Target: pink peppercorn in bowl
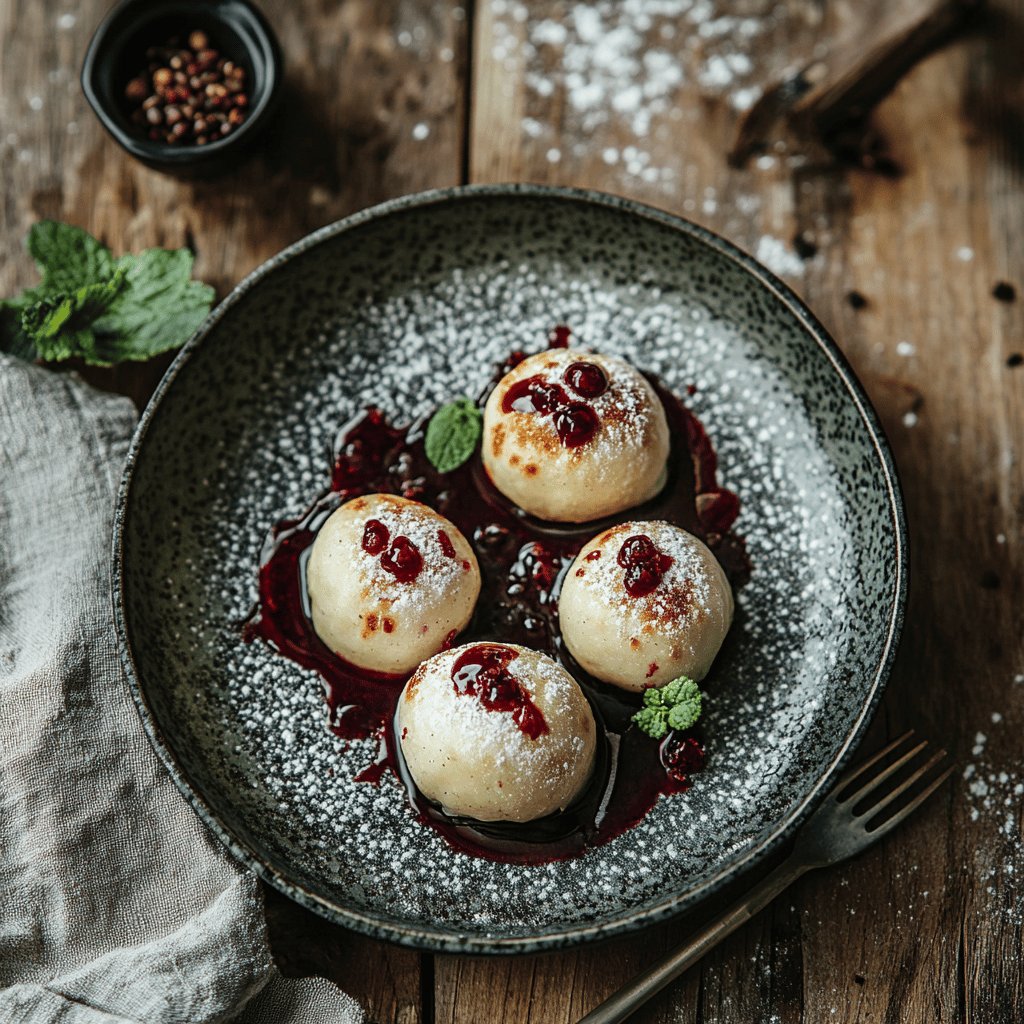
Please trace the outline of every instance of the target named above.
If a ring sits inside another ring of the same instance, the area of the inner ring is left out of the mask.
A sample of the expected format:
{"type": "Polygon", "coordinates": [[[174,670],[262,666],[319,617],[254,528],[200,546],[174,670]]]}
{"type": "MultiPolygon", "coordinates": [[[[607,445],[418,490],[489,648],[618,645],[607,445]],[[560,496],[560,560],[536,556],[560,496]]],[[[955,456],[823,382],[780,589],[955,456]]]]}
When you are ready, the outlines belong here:
{"type": "Polygon", "coordinates": [[[211,175],[229,169],[267,126],[279,96],[282,77],[282,56],[277,39],[261,12],[246,0],[124,0],[109,12],[94,34],[83,63],[81,82],[85,95],[103,126],[127,152],[151,168],[183,176],[211,175]]]}

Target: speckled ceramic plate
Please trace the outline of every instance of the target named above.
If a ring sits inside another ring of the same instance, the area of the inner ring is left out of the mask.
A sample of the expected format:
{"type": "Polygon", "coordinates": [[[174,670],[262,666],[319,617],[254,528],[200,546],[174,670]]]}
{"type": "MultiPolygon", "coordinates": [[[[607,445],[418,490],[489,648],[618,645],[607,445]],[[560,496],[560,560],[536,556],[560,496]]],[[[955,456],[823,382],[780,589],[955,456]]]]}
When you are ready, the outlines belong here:
{"type": "Polygon", "coordinates": [[[234,855],[284,892],[343,925],[410,945],[466,952],[536,951],[633,929],[691,906],[763,857],[790,833],[836,776],[878,698],[895,650],[906,586],[906,543],[900,498],[890,454],[867,399],[833,342],[796,297],[753,259],[692,224],[642,206],[598,194],[530,187],[497,187],[435,192],[385,204],[315,233],[258,269],[223,302],[175,361],[143,417],[132,447],[116,518],[114,599],[125,665],[149,736],[185,795],[234,855]],[[485,384],[495,363],[514,348],[539,349],[556,321],[571,324],[579,341],[655,372],[679,393],[696,384],[690,403],[718,448],[721,479],[744,503],[737,529],[746,537],[754,568],[730,642],[715,668],[705,720],[709,764],[688,793],[661,800],[640,826],[575,860],[536,866],[507,866],[455,853],[437,833],[415,821],[399,785],[388,778],[379,788],[349,781],[372,758],[369,741],[346,746],[329,732],[319,680],[260,644],[243,642],[239,625],[255,601],[256,564],[269,525],[303,508],[325,483],[338,425],[372,402],[404,420],[485,384]]]}

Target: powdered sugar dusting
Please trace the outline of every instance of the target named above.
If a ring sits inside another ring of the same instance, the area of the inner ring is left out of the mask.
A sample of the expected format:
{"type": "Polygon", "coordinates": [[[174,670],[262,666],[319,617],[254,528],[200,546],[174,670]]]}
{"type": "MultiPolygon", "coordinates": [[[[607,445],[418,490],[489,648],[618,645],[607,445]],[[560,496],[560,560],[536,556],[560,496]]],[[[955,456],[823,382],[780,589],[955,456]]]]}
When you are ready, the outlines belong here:
{"type": "Polygon", "coordinates": [[[756,258],[774,273],[783,276],[799,276],[803,274],[805,269],[803,260],[789,247],[782,240],[766,234],[759,239],[756,252],[756,258]]]}
{"type": "Polygon", "coordinates": [[[491,0],[495,36],[506,57],[518,49],[531,68],[526,75],[527,84],[540,98],[562,93],[585,134],[611,121],[622,121],[635,136],[643,139],[656,123],[672,114],[674,94],[689,76],[695,77],[704,90],[716,96],[745,82],[754,70],[748,51],[770,21],[772,4],[762,4],[763,10],[746,17],[715,16],[716,5],[704,0],[609,0],[568,5],[560,20],[537,20],[528,25],[525,40],[517,30],[514,12],[525,5],[491,0]]]}
{"type": "Polygon", "coordinates": [[[1021,842],[1021,810],[1024,805],[1024,777],[1017,752],[1019,745],[1003,731],[1004,719],[1002,712],[994,711],[987,718],[983,729],[976,730],[971,751],[971,759],[962,770],[961,786],[970,819],[987,838],[976,843],[972,874],[986,883],[978,891],[990,914],[999,914],[1018,928],[1024,923],[1024,846],[1021,842]],[[1003,752],[1008,744],[1011,752],[1009,758],[1003,752]]]}
{"type": "Polygon", "coordinates": [[[539,141],[539,154],[556,145],[561,156],[584,160],[593,152],[594,138],[603,134],[608,144],[627,136],[632,141],[624,147],[601,145],[603,162],[616,166],[623,177],[675,195],[690,182],[692,170],[677,158],[690,147],[682,141],[688,131],[697,131],[708,102],[727,104],[734,112],[750,109],[764,84],[807,51],[785,52],[784,40],[819,15],[812,4],[779,5],[768,0],[747,0],[740,6],[720,0],[595,0],[547,5],[542,13],[522,2],[489,0],[492,57],[512,80],[521,80],[527,88],[521,128],[525,138],[539,141]]]}

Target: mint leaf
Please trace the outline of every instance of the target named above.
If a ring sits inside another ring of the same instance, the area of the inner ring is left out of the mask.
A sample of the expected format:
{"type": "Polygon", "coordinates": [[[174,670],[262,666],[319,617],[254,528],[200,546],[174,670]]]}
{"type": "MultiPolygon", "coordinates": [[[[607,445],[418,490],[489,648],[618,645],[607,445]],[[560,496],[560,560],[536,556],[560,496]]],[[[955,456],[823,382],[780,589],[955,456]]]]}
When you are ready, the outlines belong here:
{"type": "Polygon", "coordinates": [[[446,473],[458,468],[471,457],[482,433],[482,416],[478,407],[469,398],[461,398],[440,408],[432,417],[428,425],[425,438],[425,451],[429,460],[439,472],[446,473]]]}
{"type": "Polygon", "coordinates": [[[21,314],[27,304],[16,300],[5,300],[0,302],[0,350],[16,357],[30,361],[35,360],[37,356],[35,347],[32,341],[21,328],[21,314]]]}
{"type": "Polygon", "coordinates": [[[118,269],[125,273],[126,286],[95,326],[97,337],[97,358],[107,364],[127,360],[144,360],[162,352],[182,346],[208,315],[214,296],[212,287],[191,279],[194,256],[189,250],[147,249],[136,257],[126,256],[118,261],[118,269]]]}
{"type": "Polygon", "coordinates": [[[184,344],[205,319],[213,301],[213,288],[191,279],[194,257],[187,249],[147,249],[135,256],[124,256],[118,262],[118,268],[124,270],[127,286],[108,311],[96,324],[98,340],[96,355],[105,364],[130,359],[145,359],[184,344]]]}
{"type": "Polygon", "coordinates": [[[648,688],[643,695],[643,708],[633,716],[632,721],[644,732],[656,739],[662,739],[669,729],[682,730],[692,728],[702,713],[702,696],[696,682],[683,675],[659,688],[648,688]]]}
{"type": "Polygon", "coordinates": [[[695,683],[687,679],[684,688],[668,712],[668,724],[671,729],[682,731],[693,727],[699,719],[702,709],[702,699],[701,694],[695,683]]]}
{"type": "Polygon", "coordinates": [[[660,708],[645,707],[633,716],[632,721],[644,732],[656,740],[664,737],[668,730],[667,717],[660,708]]]}
{"type": "Polygon", "coordinates": [[[95,323],[112,305],[125,283],[125,274],[119,270],[109,281],[85,285],[68,294],[45,297],[25,307],[21,312],[21,330],[31,342],[38,357],[48,361],[62,361],[75,356],[80,356],[92,363],[97,343],[95,323]]]}
{"type": "Polygon", "coordinates": [[[56,361],[77,357],[92,365],[108,365],[125,360],[143,360],[184,343],[208,314],[214,297],[213,288],[191,279],[194,258],[188,250],[151,249],[115,260],[109,249],[83,229],[53,221],[41,221],[31,228],[26,243],[43,279],[39,286],[12,299],[0,301],[0,349],[23,358],[56,361]]]}
{"type": "Polygon", "coordinates": [[[68,293],[87,285],[110,279],[114,274],[115,262],[109,249],[87,232],[75,226],[44,219],[31,228],[27,238],[27,247],[39,270],[42,280],[40,291],[47,293],[68,293]]]}

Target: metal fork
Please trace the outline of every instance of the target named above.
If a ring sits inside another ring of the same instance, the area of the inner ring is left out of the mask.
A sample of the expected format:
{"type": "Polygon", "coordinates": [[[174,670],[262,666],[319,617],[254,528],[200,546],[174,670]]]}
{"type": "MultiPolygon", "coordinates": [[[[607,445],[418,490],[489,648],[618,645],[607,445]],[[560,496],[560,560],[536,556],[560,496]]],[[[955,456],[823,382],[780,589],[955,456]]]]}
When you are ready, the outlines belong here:
{"type": "Polygon", "coordinates": [[[939,770],[940,763],[947,757],[945,750],[930,751],[926,740],[903,750],[915,737],[911,730],[848,773],[801,828],[790,856],[722,916],[681,947],[653,965],[580,1020],[578,1024],[619,1024],[712,949],[719,942],[766,907],[793,882],[809,870],[836,864],[868,848],[904,821],[941,785],[954,769],[954,764],[939,770]],[[906,791],[924,785],[907,802],[886,818],[885,810],[906,791]],[[870,769],[899,750],[897,758],[867,777],[870,769]],[[894,779],[902,771],[910,773],[894,779]]]}

